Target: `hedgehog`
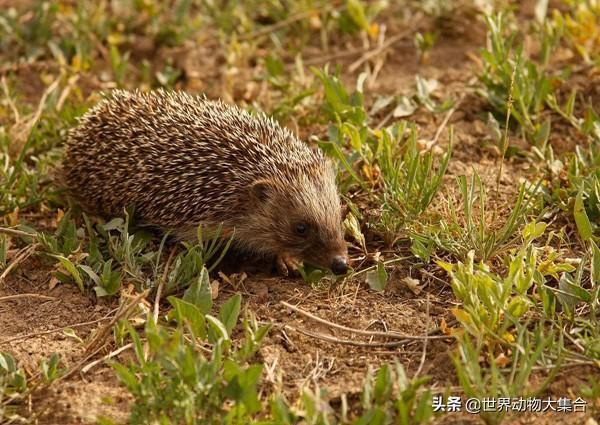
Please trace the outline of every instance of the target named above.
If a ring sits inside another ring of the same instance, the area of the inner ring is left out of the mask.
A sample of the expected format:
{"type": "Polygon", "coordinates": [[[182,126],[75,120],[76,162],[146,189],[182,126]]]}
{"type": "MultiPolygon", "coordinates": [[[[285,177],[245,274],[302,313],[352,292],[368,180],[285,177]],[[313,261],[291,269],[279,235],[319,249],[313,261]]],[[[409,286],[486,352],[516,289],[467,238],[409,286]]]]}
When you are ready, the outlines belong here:
{"type": "Polygon", "coordinates": [[[195,240],[198,225],[208,229],[221,229],[221,237],[231,237],[233,245],[242,251],[256,256],[272,258],[279,272],[285,276],[306,264],[329,269],[335,274],[346,274],[348,269],[347,248],[344,237],[340,199],[336,185],[334,165],[317,149],[313,149],[265,114],[254,115],[236,106],[179,91],[156,90],[148,92],[116,90],[107,95],[83,116],[69,134],[62,169],[62,177],[68,192],[84,210],[106,217],[121,216],[126,208],[133,208],[137,219],[146,225],[157,227],[181,240],[195,240]]]}

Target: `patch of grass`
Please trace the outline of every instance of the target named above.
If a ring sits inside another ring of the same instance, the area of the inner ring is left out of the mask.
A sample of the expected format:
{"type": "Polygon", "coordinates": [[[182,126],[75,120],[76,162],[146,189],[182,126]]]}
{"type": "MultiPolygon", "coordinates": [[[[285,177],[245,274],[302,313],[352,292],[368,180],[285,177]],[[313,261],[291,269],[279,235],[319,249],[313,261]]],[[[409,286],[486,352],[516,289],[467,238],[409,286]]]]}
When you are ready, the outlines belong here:
{"type": "Polygon", "coordinates": [[[234,342],[229,338],[238,322],[241,298],[238,294],[223,304],[217,317],[210,315],[212,303],[210,290],[200,288],[208,283],[207,279],[190,286],[182,298],[168,297],[173,309],[167,316],[173,323],[156,324],[151,318],[145,324],[146,345],[134,329],[128,325],[130,337],[133,341],[136,355],[135,361],[127,365],[116,363],[112,364],[120,379],[136,399],[130,419],[131,423],[146,423],[156,421],[163,423],[220,423],[233,424],[252,423],[261,416],[260,424],[294,424],[300,421],[309,424],[323,424],[337,422],[344,424],[384,423],[393,419],[402,424],[427,424],[433,415],[431,400],[431,391],[424,388],[428,381],[428,377],[408,379],[400,362],[393,367],[384,363],[374,375],[371,371],[365,379],[360,412],[355,418],[344,408],[338,416],[330,406],[325,391],[305,389],[297,407],[290,405],[282,395],[275,393],[269,397],[270,415],[260,414],[262,405],[257,392],[263,366],[251,361],[270,326],[259,326],[251,315],[243,321],[244,339],[234,342]]]}
{"type": "Polygon", "coordinates": [[[61,99],[61,90],[64,94],[68,84],[58,77],[48,89],[34,110],[20,106],[19,98],[12,90],[6,79],[2,81],[7,105],[5,110],[7,119],[0,121],[0,215],[5,216],[16,211],[23,211],[44,201],[57,201],[57,196],[52,175],[60,159],[61,152],[58,147],[66,135],[67,129],[74,124],[76,116],[83,110],[82,106],[75,106],[61,99]]]}
{"type": "MultiPolygon", "coordinates": [[[[466,334],[459,337],[459,345],[457,353],[453,355],[453,361],[460,384],[466,397],[475,398],[485,403],[485,400],[493,400],[493,404],[502,403],[502,399],[524,398],[531,397],[543,391],[558,371],[560,362],[548,368],[552,371],[548,378],[536,387],[532,387],[530,379],[533,373],[534,369],[543,358],[543,351],[552,345],[554,335],[544,330],[542,325],[536,325],[534,332],[527,331],[525,326],[519,324],[519,329],[514,346],[515,348],[508,359],[502,354],[496,354],[482,343],[466,334]],[[504,369],[503,364],[508,364],[504,369]]],[[[487,424],[501,424],[506,416],[506,410],[494,408],[485,409],[482,404],[480,416],[487,424]]]]}
{"type": "Polygon", "coordinates": [[[18,367],[17,362],[11,354],[7,353],[0,353],[0,420],[5,421],[13,420],[14,421],[22,418],[17,412],[18,401],[22,401],[23,394],[27,393],[27,379],[24,371],[18,367]]]}
{"type": "Polygon", "coordinates": [[[259,411],[261,406],[257,396],[257,386],[262,370],[262,364],[244,364],[253,355],[269,328],[250,321],[245,321],[245,338],[234,348],[230,335],[238,321],[241,299],[240,295],[233,296],[221,307],[218,317],[209,315],[211,305],[210,294],[199,287],[207,282],[203,280],[192,285],[181,299],[170,296],[169,300],[174,308],[170,316],[175,323],[174,328],[158,325],[151,319],[146,322],[145,334],[148,348],[146,353],[138,332],[130,327],[129,334],[134,344],[136,356],[135,362],[127,365],[117,363],[113,365],[118,376],[136,400],[130,419],[131,423],[146,423],[157,421],[164,423],[245,423],[244,419],[259,411]]]}
{"type": "MultiPolygon", "coordinates": [[[[452,311],[465,330],[458,337],[458,348],[454,358],[457,375],[466,396],[481,399],[488,397],[525,397],[537,394],[545,389],[564,362],[581,362],[581,352],[565,347],[567,338],[583,350],[587,358],[597,359],[598,354],[593,347],[598,343],[598,319],[595,313],[598,300],[597,289],[594,284],[584,286],[587,279],[595,280],[593,259],[577,268],[561,259],[557,253],[547,246],[538,247],[535,241],[541,239],[547,224],[531,222],[523,229],[523,243],[520,249],[506,259],[506,276],[499,276],[483,263],[475,265],[471,251],[466,262],[456,264],[438,263],[451,274],[453,291],[462,304],[452,311]],[[530,378],[536,369],[551,371],[542,383],[532,388],[530,378]],[[539,323],[532,328],[530,324],[533,319],[539,323]],[[575,317],[575,307],[581,312],[575,317]]],[[[501,423],[506,413],[498,411],[481,411],[482,418],[488,423],[501,423]]],[[[593,257],[600,258],[595,245],[593,257]]]]}
{"type": "MultiPolygon", "coordinates": [[[[375,230],[380,232],[388,244],[392,244],[402,237],[406,237],[406,231],[414,221],[419,219],[425,212],[440,188],[452,153],[452,132],[450,136],[450,145],[446,153],[437,160],[431,150],[420,148],[417,142],[418,136],[416,126],[403,121],[381,129],[374,129],[369,124],[369,116],[365,109],[361,78],[357,83],[357,89],[350,94],[337,76],[329,75],[327,69],[323,71],[314,70],[324,85],[325,97],[324,109],[328,115],[334,119],[336,123],[329,126],[329,142],[320,144],[326,152],[337,160],[340,168],[346,176],[342,181],[342,187],[350,189],[352,184],[358,184],[364,192],[370,192],[375,203],[380,206],[381,212],[377,223],[370,224],[375,230]]],[[[423,102],[430,98],[422,94],[423,102]]]]}
{"type": "MultiPolygon", "coordinates": [[[[479,92],[489,103],[498,119],[502,120],[507,114],[507,99],[512,95],[513,102],[511,117],[518,125],[525,138],[537,146],[543,148],[545,141],[544,135],[548,132],[549,122],[541,121],[541,114],[547,98],[552,92],[557,80],[548,74],[544,64],[539,64],[528,58],[524,52],[524,45],[517,41],[518,32],[514,30],[506,31],[509,24],[509,16],[503,13],[485,17],[488,28],[488,48],[481,51],[481,59],[483,64],[479,79],[483,87],[479,92]]],[[[549,55],[552,49],[550,45],[547,49],[549,55]]]]}
{"type": "Polygon", "coordinates": [[[460,196],[460,203],[449,198],[448,203],[449,214],[447,218],[443,218],[437,223],[423,226],[421,230],[412,231],[412,240],[424,247],[434,246],[459,258],[464,258],[471,250],[476,258],[486,261],[507,249],[519,239],[518,232],[529,216],[534,215],[539,209],[539,203],[536,199],[537,188],[528,188],[522,184],[510,214],[502,225],[498,226],[496,211],[488,212],[488,194],[477,172],[474,172],[469,180],[466,176],[459,176],[457,180],[460,196]]]}
{"type": "Polygon", "coordinates": [[[417,146],[417,135],[415,125],[407,132],[405,121],[391,129],[382,129],[380,139],[381,141],[377,158],[377,162],[380,166],[383,183],[383,190],[378,202],[382,205],[382,212],[378,226],[382,228],[385,236],[396,238],[402,236],[406,238],[406,232],[413,222],[421,218],[433,200],[441,186],[452,152],[452,133],[450,133],[450,144],[448,150],[439,160],[437,166],[434,166],[434,156],[431,151],[420,152],[417,146]]]}

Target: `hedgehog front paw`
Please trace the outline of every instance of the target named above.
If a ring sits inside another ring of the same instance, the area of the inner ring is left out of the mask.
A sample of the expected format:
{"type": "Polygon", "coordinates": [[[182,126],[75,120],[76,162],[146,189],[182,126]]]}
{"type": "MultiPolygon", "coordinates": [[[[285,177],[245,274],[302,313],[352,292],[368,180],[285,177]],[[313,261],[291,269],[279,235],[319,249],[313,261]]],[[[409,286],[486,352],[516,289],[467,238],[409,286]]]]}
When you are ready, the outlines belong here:
{"type": "Polygon", "coordinates": [[[298,260],[298,259],[287,254],[282,254],[277,256],[276,263],[277,270],[282,276],[296,275],[298,274],[298,270],[302,265],[302,261],[298,260]]]}

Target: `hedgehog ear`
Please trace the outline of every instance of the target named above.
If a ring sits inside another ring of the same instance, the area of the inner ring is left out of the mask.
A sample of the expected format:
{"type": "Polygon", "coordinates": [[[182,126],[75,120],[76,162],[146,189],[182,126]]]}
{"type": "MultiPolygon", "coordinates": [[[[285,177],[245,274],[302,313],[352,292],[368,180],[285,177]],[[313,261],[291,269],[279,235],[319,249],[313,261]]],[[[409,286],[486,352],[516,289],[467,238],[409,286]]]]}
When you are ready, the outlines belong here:
{"type": "Polygon", "coordinates": [[[262,179],[256,181],[252,183],[249,189],[250,191],[251,198],[256,201],[262,203],[266,202],[270,196],[274,188],[273,182],[267,179],[262,179]]]}

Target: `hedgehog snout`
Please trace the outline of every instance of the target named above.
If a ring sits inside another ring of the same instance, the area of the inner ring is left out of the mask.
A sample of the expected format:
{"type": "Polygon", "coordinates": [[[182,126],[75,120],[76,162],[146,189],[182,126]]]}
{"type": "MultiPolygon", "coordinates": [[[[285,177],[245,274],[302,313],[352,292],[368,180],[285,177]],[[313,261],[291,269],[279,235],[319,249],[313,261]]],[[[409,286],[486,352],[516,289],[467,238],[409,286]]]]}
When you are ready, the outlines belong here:
{"type": "Polygon", "coordinates": [[[337,275],[342,275],[347,273],[349,267],[348,264],[347,258],[343,256],[335,256],[332,260],[331,265],[330,267],[332,272],[337,275]]]}

